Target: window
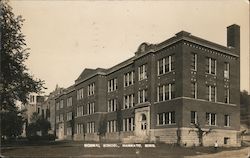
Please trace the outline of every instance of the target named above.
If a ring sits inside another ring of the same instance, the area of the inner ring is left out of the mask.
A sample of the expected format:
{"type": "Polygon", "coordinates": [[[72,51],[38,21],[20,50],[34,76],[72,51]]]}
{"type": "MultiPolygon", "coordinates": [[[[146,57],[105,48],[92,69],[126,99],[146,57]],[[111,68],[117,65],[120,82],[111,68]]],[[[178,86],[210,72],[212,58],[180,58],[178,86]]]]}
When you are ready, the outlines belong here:
{"type": "Polygon", "coordinates": [[[123,131],[134,131],[134,118],[126,118],[124,119],[123,120],[123,131]]]}
{"type": "Polygon", "coordinates": [[[157,63],[158,67],[157,65],[158,69],[157,69],[158,71],[158,75],[164,74],[168,72],[173,71],[175,68],[175,56],[173,55],[169,55],[171,56],[168,56],[159,60],[158,61],[157,63]]]}
{"type": "Polygon", "coordinates": [[[224,143],[225,145],[229,144],[230,138],[228,137],[224,137],[224,143]]]}
{"type": "Polygon", "coordinates": [[[37,110],[37,113],[40,114],[40,108],[38,106],[37,110]]]}
{"type": "Polygon", "coordinates": [[[162,85],[157,88],[157,94],[158,98],[157,96],[158,101],[163,101],[170,100],[174,98],[175,98],[175,84],[173,83],[169,83],[171,84],[162,85]]]}
{"type": "Polygon", "coordinates": [[[64,118],[63,120],[63,114],[60,114],[59,117],[59,121],[62,122],[63,122],[64,118]]]}
{"type": "Polygon", "coordinates": [[[191,53],[191,70],[197,71],[197,54],[195,53],[191,53]]]}
{"type": "Polygon", "coordinates": [[[63,100],[60,100],[60,108],[63,108],[63,100]]]}
{"type": "Polygon", "coordinates": [[[72,97],[68,97],[70,98],[67,98],[67,107],[72,106],[72,97]]]}
{"type": "Polygon", "coordinates": [[[166,124],[175,124],[176,123],[175,120],[175,112],[169,112],[167,113],[166,114],[166,124]]]}
{"type": "Polygon", "coordinates": [[[216,126],[216,114],[214,113],[206,113],[206,125],[212,126],[216,126]]]}
{"type": "Polygon", "coordinates": [[[77,100],[83,99],[83,88],[82,88],[78,90],[77,91],[77,100]]]}
{"type": "Polygon", "coordinates": [[[87,106],[87,114],[91,114],[95,113],[95,109],[94,102],[90,103],[88,103],[87,106]]]}
{"type": "Polygon", "coordinates": [[[224,126],[229,127],[230,125],[230,116],[228,115],[224,115],[224,126]]]}
{"type": "Polygon", "coordinates": [[[139,90],[138,93],[138,103],[143,103],[148,101],[147,96],[147,89],[142,89],[144,90],[139,90]]]}
{"type": "Polygon", "coordinates": [[[158,75],[164,74],[165,72],[165,62],[166,58],[161,58],[163,59],[158,60],[158,75]]]}
{"type": "Polygon", "coordinates": [[[131,72],[125,73],[124,76],[124,87],[126,87],[134,84],[134,73],[132,70],[131,72]]]}
{"type": "Polygon", "coordinates": [[[197,97],[197,83],[195,82],[191,82],[191,97],[196,99],[197,97]]]}
{"type": "Polygon", "coordinates": [[[69,127],[67,129],[67,135],[72,135],[72,129],[73,128],[69,127]]]}
{"type": "Polygon", "coordinates": [[[206,58],[206,73],[216,75],[216,59],[210,58],[206,58]]]}
{"type": "Polygon", "coordinates": [[[112,112],[117,110],[117,99],[112,99],[108,100],[108,112],[112,112]]]}
{"type": "Polygon", "coordinates": [[[157,123],[158,125],[162,125],[165,124],[165,113],[160,113],[158,114],[157,115],[157,123]]]}
{"type": "Polygon", "coordinates": [[[35,101],[35,96],[34,95],[30,95],[30,103],[34,103],[35,101]]]}
{"type": "Polygon", "coordinates": [[[76,112],[77,117],[82,116],[83,116],[84,112],[84,110],[83,106],[78,106],[77,109],[77,114],[76,112]]]}
{"type": "Polygon", "coordinates": [[[169,95],[169,100],[175,98],[175,84],[173,83],[168,85],[170,86],[169,87],[172,87],[170,88],[171,90],[171,91],[169,95]]]}
{"type": "Polygon", "coordinates": [[[143,66],[142,64],[139,68],[138,66],[138,73],[139,77],[138,75],[139,81],[147,78],[147,66],[145,63],[143,66]]]}
{"type": "Polygon", "coordinates": [[[216,90],[216,86],[207,85],[206,87],[207,95],[207,100],[210,101],[216,102],[217,98],[216,90]]]}
{"type": "Polygon", "coordinates": [[[76,129],[77,127],[76,132],[78,134],[84,133],[84,125],[82,124],[77,124],[77,125],[76,129]]]}
{"type": "Polygon", "coordinates": [[[56,104],[56,110],[59,110],[60,106],[58,101],[56,104]]]}
{"type": "Polygon", "coordinates": [[[170,66],[169,66],[171,71],[173,71],[175,68],[175,63],[174,65],[175,61],[175,57],[176,56],[173,55],[169,56],[169,58],[171,62],[169,63],[171,63],[170,66]]]}
{"type": "Polygon", "coordinates": [[[95,131],[95,122],[88,122],[87,125],[87,133],[94,133],[95,131]]]}
{"type": "Polygon", "coordinates": [[[133,107],[134,105],[134,94],[132,94],[124,96],[123,107],[123,109],[127,109],[133,107]]]}
{"type": "Polygon", "coordinates": [[[95,83],[90,83],[92,84],[88,85],[88,96],[94,95],[95,89],[95,83]]]}
{"type": "Polygon", "coordinates": [[[230,66],[229,68],[229,63],[225,62],[224,65],[224,78],[229,79],[229,73],[230,75],[229,70],[230,66]]]}
{"type": "Polygon", "coordinates": [[[117,90],[117,78],[115,78],[108,81],[108,92],[111,92],[117,90]]]}
{"type": "Polygon", "coordinates": [[[191,111],[191,123],[193,124],[197,124],[197,112],[195,111],[191,111]]]}
{"type": "Polygon", "coordinates": [[[56,123],[60,122],[60,120],[59,116],[56,116],[56,123]]]}
{"type": "Polygon", "coordinates": [[[224,103],[230,103],[229,92],[229,88],[225,88],[224,91],[224,103]]]}
{"type": "Polygon", "coordinates": [[[175,111],[173,111],[171,112],[161,113],[157,114],[157,125],[174,124],[176,123],[175,118],[175,111]]]}
{"type": "Polygon", "coordinates": [[[107,124],[107,131],[108,133],[115,132],[117,131],[117,127],[116,120],[111,120],[113,121],[108,121],[107,124]]]}
{"type": "Polygon", "coordinates": [[[73,120],[72,119],[72,112],[68,112],[67,115],[67,121],[73,120]]]}

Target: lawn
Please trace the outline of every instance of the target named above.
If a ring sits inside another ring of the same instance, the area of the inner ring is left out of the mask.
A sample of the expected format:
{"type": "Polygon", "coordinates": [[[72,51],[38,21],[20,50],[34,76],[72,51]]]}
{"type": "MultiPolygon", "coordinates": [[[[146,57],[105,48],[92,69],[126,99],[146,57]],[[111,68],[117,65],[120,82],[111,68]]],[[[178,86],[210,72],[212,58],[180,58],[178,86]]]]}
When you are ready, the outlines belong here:
{"type": "MultiPolygon", "coordinates": [[[[236,148],[220,148],[215,152],[212,147],[203,147],[185,148],[163,144],[156,144],[156,147],[147,147],[147,149],[143,143],[141,147],[84,147],[83,142],[49,142],[51,143],[45,142],[35,142],[33,143],[14,143],[7,145],[1,146],[1,155],[9,157],[54,157],[52,158],[59,157],[106,157],[135,158],[139,157],[143,158],[162,157],[168,158],[193,157],[208,157],[206,158],[213,157],[227,157],[240,155],[245,158],[246,158],[248,152],[250,152],[250,148],[246,147],[236,148]]],[[[119,143],[118,146],[122,146],[119,143]]]]}

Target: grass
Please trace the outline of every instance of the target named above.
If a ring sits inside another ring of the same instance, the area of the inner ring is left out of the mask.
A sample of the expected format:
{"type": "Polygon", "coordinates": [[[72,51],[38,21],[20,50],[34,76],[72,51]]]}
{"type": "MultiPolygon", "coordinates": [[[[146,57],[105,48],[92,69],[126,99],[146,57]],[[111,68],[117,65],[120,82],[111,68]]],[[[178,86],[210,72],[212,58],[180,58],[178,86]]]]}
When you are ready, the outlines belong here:
{"type": "MultiPolygon", "coordinates": [[[[192,156],[202,155],[215,154],[213,147],[201,147],[185,148],[164,144],[156,144],[156,148],[144,148],[146,147],[138,148],[127,148],[123,147],[117,148],[112,147],[112,148],[83,148],[83,142],[60,141],[52,142],[29,142],[17,142],[3,146],[1,148],[1,155],[9,157],[69,157],[118,157],[123,158],[128,157],[135,158],[139,157],[143,158],[160,157],[166,157],[177,158],[187,156],[192,156]]],[[[239,148],[220,148],[215,152],[217,153],[230,151],[243,149],[243,147],[239,148]]]]}

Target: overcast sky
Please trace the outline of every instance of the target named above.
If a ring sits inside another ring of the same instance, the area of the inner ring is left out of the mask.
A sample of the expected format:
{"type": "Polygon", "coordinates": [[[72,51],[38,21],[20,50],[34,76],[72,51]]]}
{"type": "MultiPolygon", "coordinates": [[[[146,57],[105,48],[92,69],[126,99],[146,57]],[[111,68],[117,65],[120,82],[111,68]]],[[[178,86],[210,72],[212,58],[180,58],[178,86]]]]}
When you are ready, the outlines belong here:
{"type": "Polygon", "coordinates": [[[241,89],[249,90],[249,4],[248,0],[216,1],[199,1],[195,0],[187,1],[87,1],[70,1],[56,0],[52,1],[32,0],[11,0],[11,5],[17,15],[22,15],[25,20],[23,28],[23,32],[26,36],[26,41],[29,48],[31,48],[30,55],[27,64],[30,71],[35,77],[45,80],[47,89],[46,93],[51,92],[57,84],[62,87],[67,87],[73,84],[84,68],[98,68],[96,67],[108,68],[133,56],[139,45],[143,42],[158,43],[171,37],[176,33],[182,30],[187,31],[194,35],[222,45],[226,46],[226,27],[235,23],[241,26],[241,89]]]}

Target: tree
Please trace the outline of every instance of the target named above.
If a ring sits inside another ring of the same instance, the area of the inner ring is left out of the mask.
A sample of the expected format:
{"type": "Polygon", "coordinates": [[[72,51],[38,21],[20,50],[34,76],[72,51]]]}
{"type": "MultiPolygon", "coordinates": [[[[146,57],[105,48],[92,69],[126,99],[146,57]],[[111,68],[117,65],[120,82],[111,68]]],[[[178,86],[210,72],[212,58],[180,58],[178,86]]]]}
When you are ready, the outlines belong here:
{"type": "Polygon", "coordinates": [[[39,113],[34,112],[31,118],[31,122],[27,127],[27,131],[26,129],[27,136],[36,136],[38,132],[41,132],[42,137],[43,136],[48,135],[48,132],[51,127],[50,122],[39,115],[37,114],[39,113]]]}
{"type": "Polygon", "coordinates": [[[107,130],[107,115],[104,113],[102,113],[99,118],[98,123],[99,121],[98,132],[100,144],[102,141],[102,137],[104,137],[107,131],[106,128],[107,130]]]}
{"type": "Polygon", "coordinates": [[[23,123],[22,118],[17,112],[11,111],[10,112],[2,113],[1,116],[2,116],[1,119],[1,133],[2,135],[7,137],[8,138],[19,136],[22,132],[22,125],[23,123]]]}
{"type": "MultiPolygon", "coordinates": [[[[0,57],[1,66],[0,69],[1,71],[0,76],[1,114],[0,112],[1,120],[1,128],[2,130],[5,124],[11,127],[9,128],[4,127],[10,131],[1,133],[2,136],[7,136],[6,133],[11,133],[12,136],[16,136],[21,133],[20,128],[16,128],[16,124],[9,124],[9,117],[18,123],[21,123],[18,111],[16,106],[16,102],[19,101],[24,104],[27,103],[28,94],[32,92],[39,93],[44,87],[44,81],[38,79],[34,79],[34,77],[28,73],[28,69],[25,64],[25,60],[27,60],[29,55],[29,50],[30,49],[26,48],[25,37],[22,33],[21,30],[24,20],[21,16],[15,16],[11,8],[8,4],[8,0],[0,0],[0,25],[1,29],[0,36],[0,45],[1,43],[0,52],[1,52],[0,57]]],[[[22,124],[19,125],[22,126],[22,124]]]]}
{"type": "Polygon", "coordinates": [[[1,36],[1,81],[2,85],[1,86],[1,103],[5,102],[1,109],[10,110],[15,110],[15,103],[17,100],[23,103],[27,103],[27,98],[29,93],[33,92],[37,93],[41,91],[44,87],[43,88],[44,81],[40,80],[41,79],[36,79],[28,73],[28,69],[24,63],[28,58],[29,54],[29,50],[26,46],[25,40],[25,36],[22,34],[21,29],[23,25],[24,19],[20,16],[15,17],[14,13],[12,12],[12,8],[8,5],[6,1],[1,1],[0,4],[1,8],[0,12],[1,12],[0,16],[1,36]]]}
{"type": "Polygon", "coordinates": [[[121,101],[118,101],[117,112],[116,113],[117,125],[117,129],[119,136],[119,142],[121,140],[120,135],[121,137],[121,132],[123,129],[121,128],[123,128],[122,124],[123,126],[123,122],[122,118],[123,120],[122,114],[121,107],[122,109],[121,105],[123,105],[119,102],[121,101]]]}
{"type": "Polygon", "coordinates": [[[41,118],[37,120],[37,122],[39,129],[41,132],[42,136],[47,135],[48,135],[48,131],[50,130],[51,126],[49,121],[43,118],[41,118]]]}
{"type": "Polygon", "coordinates": [[[208,134],[211,133],[212,129],[210,127],[208,130],[204,130],[202,129],[200,124],[199,123],[195,123],[193,124],[195,128],[196,129],[189,130],[189,134],[191,132],[196,132],[197,136],[199,140],[199,146],[203,146],[203,137],[208,134]]]}

